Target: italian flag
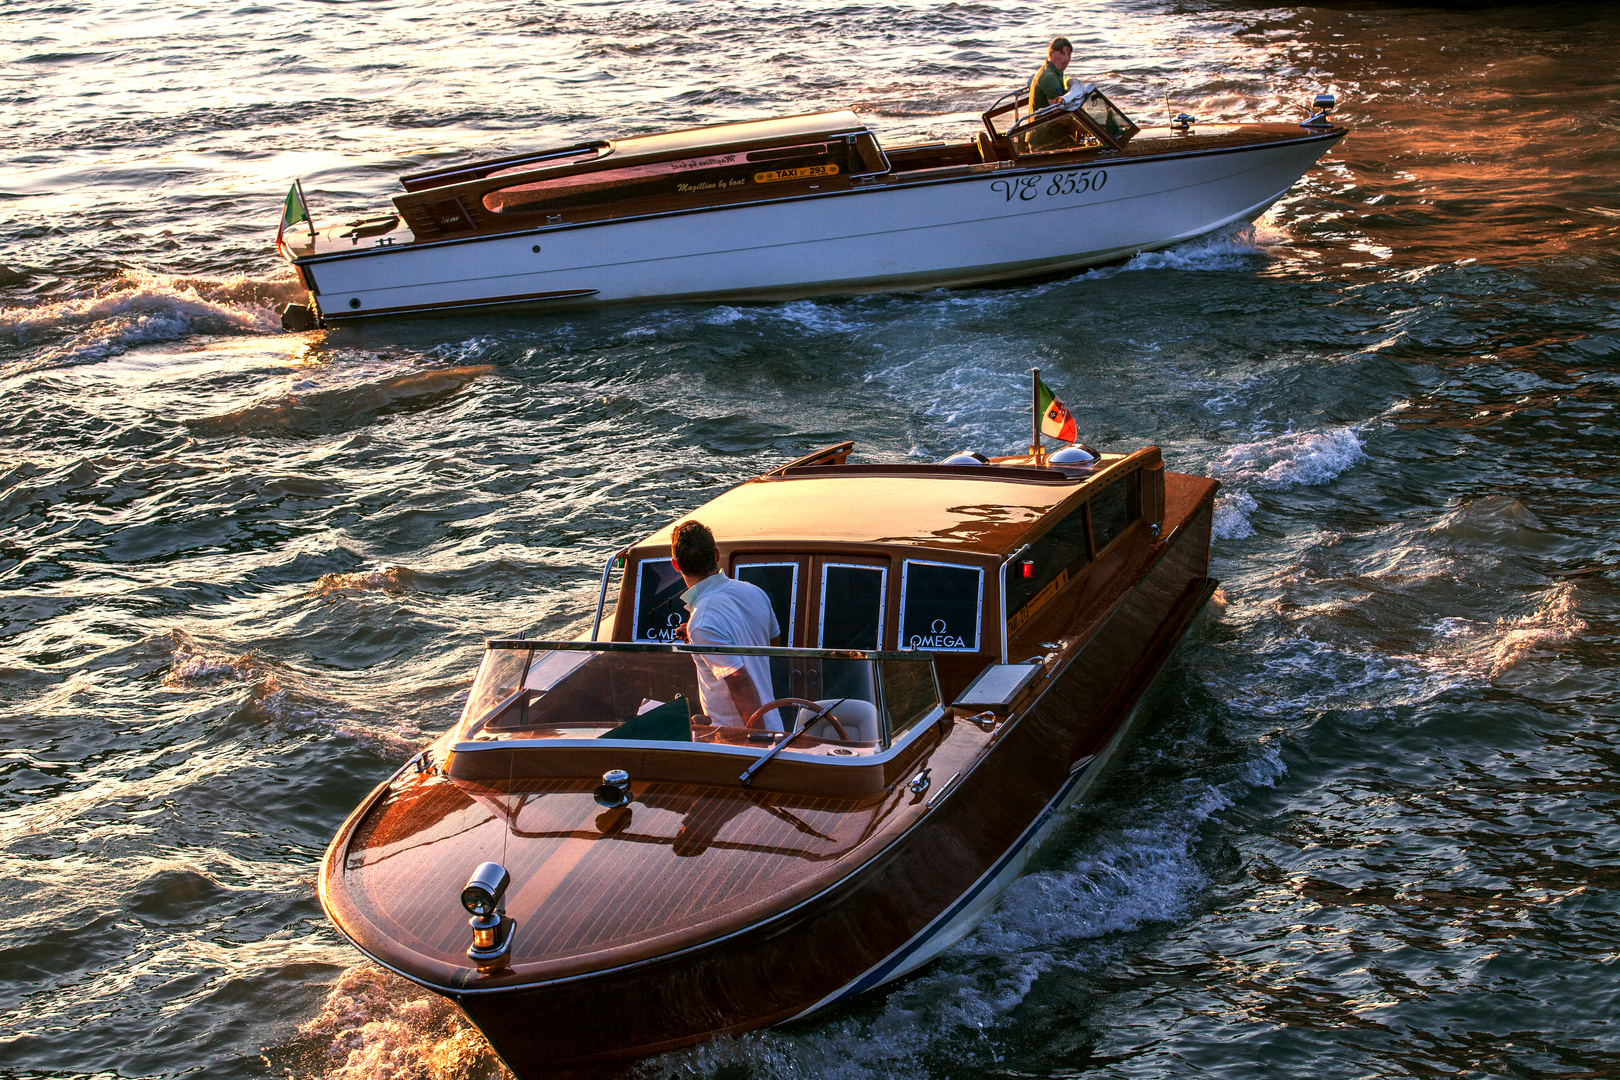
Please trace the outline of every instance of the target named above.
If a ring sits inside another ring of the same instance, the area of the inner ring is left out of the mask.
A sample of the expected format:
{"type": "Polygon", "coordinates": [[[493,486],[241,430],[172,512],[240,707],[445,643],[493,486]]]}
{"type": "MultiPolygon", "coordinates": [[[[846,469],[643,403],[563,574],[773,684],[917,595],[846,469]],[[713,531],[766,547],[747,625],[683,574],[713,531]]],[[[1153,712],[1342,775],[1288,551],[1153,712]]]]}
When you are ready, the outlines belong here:
{"type": "Polygon", "coordinates": [[[1040,430],[1042,435],[1071,443],[1077,440],[1077,425],[1070,411],[1038,376],[1036,380],[1037,401],[1040,417],[1040,430]]]}
{"type": "MultiPolygon", "coordinates": [[[[281,248],[283,235],[290,226],[301,223],[309,223],[310,219],[302,197],[301,186],[296,180],[285,197],[283,214],[276,240],[276,248],[281,248]]],[[[311,224],[311,232],[313,237],[313,228],[311,224]]]]}

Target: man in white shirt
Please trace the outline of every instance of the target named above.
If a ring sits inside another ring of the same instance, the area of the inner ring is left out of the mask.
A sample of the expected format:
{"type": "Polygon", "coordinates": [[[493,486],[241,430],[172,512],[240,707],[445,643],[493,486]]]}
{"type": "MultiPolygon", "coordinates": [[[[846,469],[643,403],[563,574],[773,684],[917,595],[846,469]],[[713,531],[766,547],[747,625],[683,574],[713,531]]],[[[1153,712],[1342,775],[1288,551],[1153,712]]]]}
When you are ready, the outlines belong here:
{"type": "MultiPolygon", "coordinates": [[[[781,631],[767,594],[755,585],[731,579],[719,571],[717,546],[710,530],[699,522],[689,521],[677,525],[672,534],[672,561],[688,587],[682,596],[690,615],[678,633],[691,644],[701,646],[765,646],[774,644],[781,631]]],[[[740,726],[773,695],[768,657],[705,653],[695,656],[702,710],[715,724],[740,726]]],[[[766,730],[783,731],[781,721],[776,710],[761,720],[766,730]]]]}

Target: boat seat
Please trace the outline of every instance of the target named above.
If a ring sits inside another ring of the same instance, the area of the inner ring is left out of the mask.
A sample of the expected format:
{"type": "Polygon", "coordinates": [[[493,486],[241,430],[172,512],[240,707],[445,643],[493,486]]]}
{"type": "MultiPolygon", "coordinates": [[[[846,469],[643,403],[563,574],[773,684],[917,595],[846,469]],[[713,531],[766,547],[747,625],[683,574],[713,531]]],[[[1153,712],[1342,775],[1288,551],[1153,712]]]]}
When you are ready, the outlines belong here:
{"type": "MultiPolygon", "coordinates": [[[[879,738],[878,714],[874,704],[855,698],[848,698],[831,710],[843,726],[851,742],[876,742],[879,738]]],[[[812,724],[807,733],[813,737],[830,740],[838,740],[837,732],[829,722],[821,720],[812,724]]],[[[794,722],[796,727],[809,717],[811,711],[800,707],[794,722]]],[[[829,698],[816,701],[819,706],[833,705],[839,699],[829,698]]]]}
{"type": "Polygon", "coordinates": [[[989,135],[985,132],[979,131],[974,134],[974,139],[981,161],[986,164],[994,164],[999,160],[999,156],[989,135]]]}

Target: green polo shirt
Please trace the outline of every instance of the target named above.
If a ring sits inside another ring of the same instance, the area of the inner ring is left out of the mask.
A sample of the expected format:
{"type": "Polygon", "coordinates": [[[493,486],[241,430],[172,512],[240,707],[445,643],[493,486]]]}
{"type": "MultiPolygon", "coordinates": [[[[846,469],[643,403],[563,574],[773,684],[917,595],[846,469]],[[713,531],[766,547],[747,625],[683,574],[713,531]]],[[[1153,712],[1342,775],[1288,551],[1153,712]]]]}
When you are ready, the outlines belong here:
{"type": "Polygon", "coordinates": [[[1031,80],[1029,99],[1029,110],[1033,112],[1043,108],[1062,97],[1068,88],[1066,79],[1051,62],[1047,60],[1031,80]]]}

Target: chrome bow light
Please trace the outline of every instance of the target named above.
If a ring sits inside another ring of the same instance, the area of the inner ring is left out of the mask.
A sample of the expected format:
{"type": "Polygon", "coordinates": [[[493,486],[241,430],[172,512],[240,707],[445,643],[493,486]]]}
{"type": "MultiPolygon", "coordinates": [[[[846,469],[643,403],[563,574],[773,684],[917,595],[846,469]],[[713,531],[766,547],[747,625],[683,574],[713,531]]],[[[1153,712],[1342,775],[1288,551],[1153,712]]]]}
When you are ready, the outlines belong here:
{"type": "Polygon", "coordinates": [[[504,914],[504,896],[510,880],[509,872],[500,863],[484,862],[476,868],[461,892],[461,903],[471,916],[469,923],[473,931],[473,944],[466,952],[482,967],[503,959],[510,948],[513,924],[504,914]]]}

